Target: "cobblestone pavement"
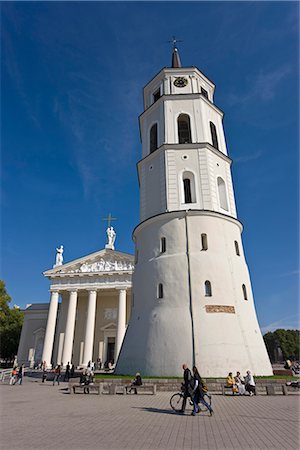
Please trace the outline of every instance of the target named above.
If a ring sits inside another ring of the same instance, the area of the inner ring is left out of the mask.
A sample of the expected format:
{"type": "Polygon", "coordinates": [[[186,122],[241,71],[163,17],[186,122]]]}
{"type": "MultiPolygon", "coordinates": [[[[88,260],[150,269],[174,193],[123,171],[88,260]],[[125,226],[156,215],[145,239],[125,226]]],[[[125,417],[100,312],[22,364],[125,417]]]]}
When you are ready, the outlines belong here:
{"type": "Polygon", "coordinates": [[[0,446],[1,450],[12,449],[70,449],[74,450],[85,449],[226,449],[299,449],[299,397],[295,395],[281,396],[234,397],[217,395],[213,397],[213,405],[215,412],[212,418],[205,412],[194,417],[190,416],[191,409],[187,410],[184,416],[174,413],[169,406],[170,392],[159,392],[156,396],[148,395],[85,395],[81,394],[71,395],[66,393],[66,383],[53,387],[50,381],[42,384],[40,380],[25,379],[22,386],[0,385],[1,411],[1,429],[0,446]]]}

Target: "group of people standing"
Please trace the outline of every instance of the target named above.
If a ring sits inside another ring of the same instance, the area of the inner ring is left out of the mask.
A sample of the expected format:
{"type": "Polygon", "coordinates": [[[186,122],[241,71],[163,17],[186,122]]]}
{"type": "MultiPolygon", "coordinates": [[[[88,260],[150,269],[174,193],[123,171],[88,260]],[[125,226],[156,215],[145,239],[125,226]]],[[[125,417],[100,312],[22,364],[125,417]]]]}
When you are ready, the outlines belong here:
{"type": "Polygon", "coordinates": [[[244,377],[239,373],[241,372],[237,372],[235,378],[232,373],[232,372],[229,373],[226,380],[226,387],[231,387],[233,395],[236,393],[239,395],[246,395],[246,391],[251,396],[255,395],[255,382],[253,376],[249,370],[248,369],[246,376],[244,377]]]}
{"type": "Polygon", "coordinates": [[[193,411],[190,415],[194,416],[201,411],[199,403],[203,404],[209,411],[211,417],[213,414],[213,410],[211,406],[204,398],[205,395],[209,396],[207,387],[204,382],[200,375],[196,366],[193,366],[192,370],[193,374],[192,374],[186,363],[182,367],[184,371],[183,375],[184,381],[182,385],[183,394],[184,396],[181,411],[179,412],[184,413],[186,405],[187,400],[190,396],[193,402],[193,411]]]}
{"type": "Polygon", "coordinates": [[[17,384],[22,385],[23,378],[25,373],[25,366],[23,363],[20,367],[16,366],[12,369],[9,383],[10,385],[14,385],[17,384]]]}

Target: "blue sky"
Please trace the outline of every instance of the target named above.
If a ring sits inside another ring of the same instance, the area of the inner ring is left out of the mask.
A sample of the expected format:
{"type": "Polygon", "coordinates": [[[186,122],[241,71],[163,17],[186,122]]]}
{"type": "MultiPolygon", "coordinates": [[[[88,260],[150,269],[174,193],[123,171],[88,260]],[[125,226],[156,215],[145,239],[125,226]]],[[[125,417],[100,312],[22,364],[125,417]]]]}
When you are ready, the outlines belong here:
{"type": "Polygon", "coordinates": [[[295,2],[107,2],[9,2],[1,4],[2,52],[1,78],[2,100],[1,146],[2,150],[2,230],[1,275],[14,302],[22,307],[29,303],[49,301],[49,284],[41,272],[52,267],[55,257],[55,248],[61,244],[65,247],[65,262],[101,249],[105,243],[105,224],[102,218],[110,212],[119,219],[114,223],[117,233],[116,250],[133,253],[132,231],[139,221],[139,196],[136,165],[141,156],[138,122],[138,116],[142,111],[142,88],[162,67],[171,65],[171,46],[167,41],[174,35],[183,40],[179,47],[183,66],[196,66],[216,84],[215,102],[225,113],[224,124],[229,153],[233,161],[233,175],[238,215],[244,226],[243,241],[251,275],[259,321],[263,331],[284,327],[295,328],[299,326],[298,291],[299,268],[298,253],[298,224],[299,78],[299,5],[295,2]]]}

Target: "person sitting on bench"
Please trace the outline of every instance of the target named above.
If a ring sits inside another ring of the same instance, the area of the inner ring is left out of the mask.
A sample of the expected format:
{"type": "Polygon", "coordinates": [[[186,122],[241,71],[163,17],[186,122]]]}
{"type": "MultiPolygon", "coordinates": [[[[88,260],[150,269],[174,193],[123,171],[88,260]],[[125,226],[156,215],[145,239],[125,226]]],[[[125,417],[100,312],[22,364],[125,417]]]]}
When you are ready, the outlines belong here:
{"type": "Polygon", "coordinates": [[[238,388],[235,379],[232,374],[232,372],[230,372],[227,377],[226,382],[226,387],[231,387],[233,395],[236,393],[238,393],[238,388]]]}
{"type": "Polygon", "coordinates": [[[141,386],[143,384],[142,381],[140,373],[136,373],[135,379],[133,380],[132,381],[130,385],[126,387],[126,394],[131,393],[132,389],[134,393],[137,394],[137,388],[136,390],[135,386],[141,386]]]}

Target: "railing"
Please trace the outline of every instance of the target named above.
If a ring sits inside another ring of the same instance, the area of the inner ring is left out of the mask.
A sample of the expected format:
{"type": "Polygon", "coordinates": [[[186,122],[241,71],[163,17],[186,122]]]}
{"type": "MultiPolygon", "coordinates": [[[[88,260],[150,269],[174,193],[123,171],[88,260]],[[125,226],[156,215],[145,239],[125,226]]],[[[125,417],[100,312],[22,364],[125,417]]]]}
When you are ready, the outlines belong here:
{"type": "Polygon", "coordinates": [[[5,370],[1,370],[0,375],[0,381],[4,383],[7,380],[5,379],[9,379],[11,375],[12,369],[3,369],[5,370]]]}

